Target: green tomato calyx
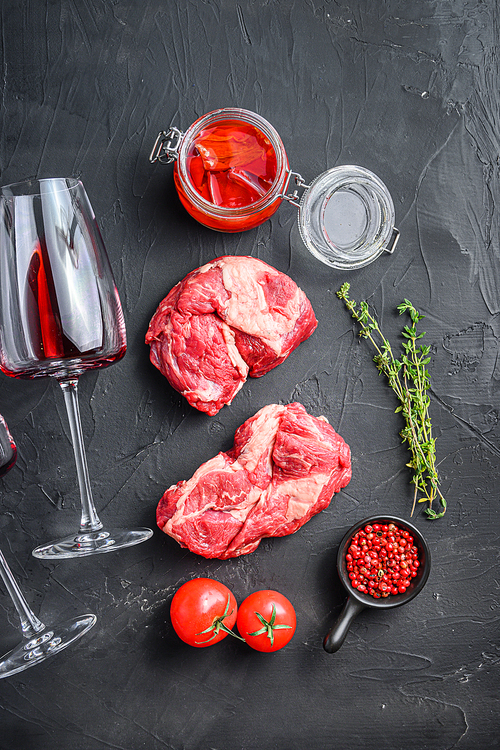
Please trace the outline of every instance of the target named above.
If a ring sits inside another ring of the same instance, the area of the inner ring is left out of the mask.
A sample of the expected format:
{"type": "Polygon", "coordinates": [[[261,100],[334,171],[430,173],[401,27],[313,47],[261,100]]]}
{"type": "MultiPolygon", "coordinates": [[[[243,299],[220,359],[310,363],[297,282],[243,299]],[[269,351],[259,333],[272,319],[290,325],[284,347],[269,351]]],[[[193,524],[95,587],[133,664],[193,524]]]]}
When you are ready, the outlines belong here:
{"type": "Polygon", "coordinates": [[[270,639],[271,645],[274,645],[274,631],[281,629],[291,629],[292,625],[280,624],[276,624],[276,607],[273,602],[272,608],[272,612],[270,620],[266,620],[262,614],[256,611],[255,614],[263,626],[262,628],[252,633],[248,633],[248,635],[253,637],[261,635],[265,635],[270,639]]]}
{"type": "Polygon", "coordinates": [[[198,636],[210,633],[212,633],[211,637],[202,641],[196,641],[196,643],[207,643],[217,638],[221,630],[230,635],[242,641],[246,641],[225,625],[224,620],[232,614],[234,610],[229,611],[230,601],[230,595],[228,595],[227,603],[223,614],[215,618],[210,626],[204,630],[195,634],[198,636]]]}

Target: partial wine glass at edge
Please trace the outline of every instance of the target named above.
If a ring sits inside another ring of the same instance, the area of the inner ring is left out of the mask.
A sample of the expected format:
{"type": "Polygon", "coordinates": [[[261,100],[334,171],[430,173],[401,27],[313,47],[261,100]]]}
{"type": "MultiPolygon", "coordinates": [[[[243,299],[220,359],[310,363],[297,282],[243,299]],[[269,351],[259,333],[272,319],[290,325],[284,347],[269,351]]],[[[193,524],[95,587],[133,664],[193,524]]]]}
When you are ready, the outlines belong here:
{"type": "Polygon", "coordinates": [[[2,187],[0,191],[0,368],[8,376],[27,379],[52,376],[62,388],[69,421],[81,499],[81,519],[79,531],[65,538],[44,544],[33,550],[33,555],[40,558],[69,558],[107,552],[140,543],[153,536],[151,529],[142,527],[131,529],[104,529],[96,511],[91,490],[78,403],[78,379],[86,370],[106,367],[120,360],[126,352],[126,332],[120,300],[102,238],[83,184],[75,178],[51,178],[39,180],[31,180],[2,187]]]}
{"type": "MultiPolygon", "coordinates": [[[[0,577],[3,581],[15,607],[20,620],[20,626],[24,639],[12,650],[0,658],[0,679],[15,674],[39,663],[61,651],[85,634],[96,622],[96,615],[90,614],[77,616],[65,621],[46,626],[31,610],[0,548],[0,577]]],[[[17,449],[3,417],[0,414],[0,477],[5,474],[14,466],[17,456],[17,449]]]]}

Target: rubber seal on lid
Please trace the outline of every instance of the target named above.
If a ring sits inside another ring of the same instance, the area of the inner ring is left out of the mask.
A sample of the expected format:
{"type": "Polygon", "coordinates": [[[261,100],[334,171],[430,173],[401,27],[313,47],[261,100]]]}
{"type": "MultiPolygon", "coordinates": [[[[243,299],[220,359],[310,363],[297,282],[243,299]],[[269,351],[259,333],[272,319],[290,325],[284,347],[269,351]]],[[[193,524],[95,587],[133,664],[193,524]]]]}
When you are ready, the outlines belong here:
{"type": "Polygon", "coordinates": [[[348,165],[336,167],[319,175],[304,193],[300,202],[298,224],[302,239],[308,250],[322,262],[332,267],[346,270],[360,268],[372,262],[385,251],[393,252],[399,233],[394,226],[394,204],[386,186],[375,174],[361,167],[348,165]]]}

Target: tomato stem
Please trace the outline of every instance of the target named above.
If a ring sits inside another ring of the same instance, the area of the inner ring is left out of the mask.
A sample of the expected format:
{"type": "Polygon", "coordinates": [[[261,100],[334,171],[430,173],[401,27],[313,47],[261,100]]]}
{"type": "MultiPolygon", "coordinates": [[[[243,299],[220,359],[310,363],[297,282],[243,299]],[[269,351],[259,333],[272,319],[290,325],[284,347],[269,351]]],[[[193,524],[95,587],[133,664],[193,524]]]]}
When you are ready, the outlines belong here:
{"type": "Polygon", "coordinates": [[[215,618],[210,626],[204,630],[196,634],[197,636],[205,634],[212,633],[211,637],[202,641],[195,641],[198,643],[208,643],[216,638],[221,630],[244,642],[245,642],[245,639],[239,636],[224,624],[224,619],[231,615],[234,610],[229,611],[230,601],[230,595],[228,595],[227,603],[224,612],[221,616],[215,618]]]}
{"type": "Polygon", "coordinates": [[[247,635],[256,636],[265,634],[270,640],[271,646],[274,645],[274,631],[280,629],[291,629],[292,626],[284,624],[275,624],[276,616],[276,607],[273,602],[271,618],[268,622],[262,614],[256,611],[254,612],[257,617],[264,627],[247,635]]]}

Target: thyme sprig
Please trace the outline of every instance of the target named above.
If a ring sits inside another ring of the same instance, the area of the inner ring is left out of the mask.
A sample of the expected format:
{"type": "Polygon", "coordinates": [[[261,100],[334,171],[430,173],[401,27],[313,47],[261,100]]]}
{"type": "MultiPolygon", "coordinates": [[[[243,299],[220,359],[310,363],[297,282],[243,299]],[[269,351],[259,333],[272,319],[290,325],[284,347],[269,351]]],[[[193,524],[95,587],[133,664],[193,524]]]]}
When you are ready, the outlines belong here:
{"type": "Polygon", "coordinates": [[[403,352],[399,359],[395,357],[390,343],[383,334],[376,319],[370,312],[367,301],[357,303],[349,298],[350,283],[344,283],[336,295],[345,303],[352,316],[360,325],[360,337],[369,339],[376,351],[373,360],[379,372],[387,377],[390,386],[399,400],[399,405],[394,412],[402,414],[406,424],[399,434],[407,444],[412,456],[407,466],[413,470],[411,482],[415,485],[411,516],[415,509],[416,503],[428,502],[428,507],[424,510],[430,519],[437,519],[445,514],[447,504],[439,488],[439,478],[436,466],[435,440],[432,435],[432,427],[429,412],[430,398],[427,392],[430,386],[430,377],[426,366],[430,361],[430,347],[419,342],[426,332],[417,333],[417,324],[424,318],[409,300],[405,299],[397,308],[400,315],[406,313],[410,316],[411,324],[405,325],[402,331],[403,340],[402,344],[403,352]],[[441,510],[437,511],[431,506],[436,499],[440,502],[441,510]]]}

